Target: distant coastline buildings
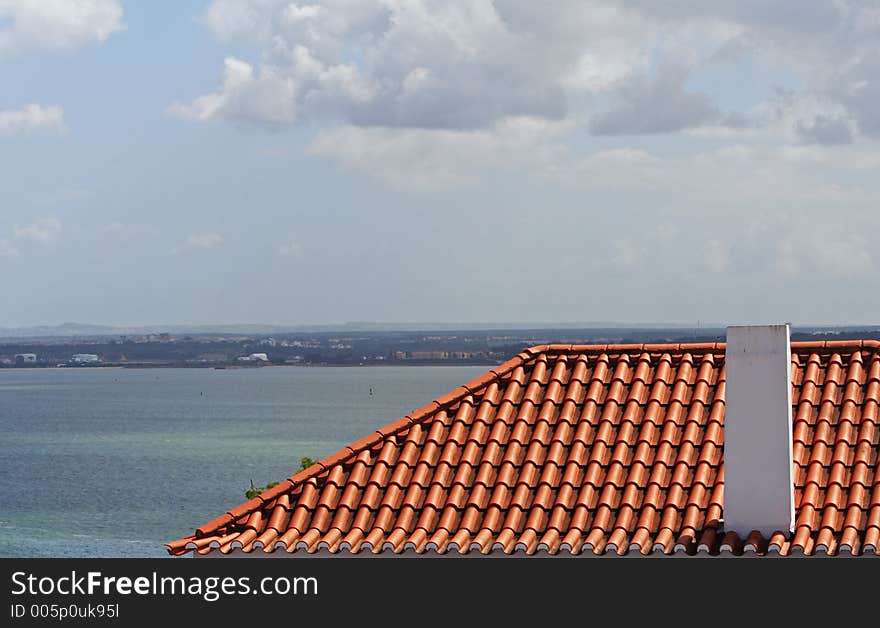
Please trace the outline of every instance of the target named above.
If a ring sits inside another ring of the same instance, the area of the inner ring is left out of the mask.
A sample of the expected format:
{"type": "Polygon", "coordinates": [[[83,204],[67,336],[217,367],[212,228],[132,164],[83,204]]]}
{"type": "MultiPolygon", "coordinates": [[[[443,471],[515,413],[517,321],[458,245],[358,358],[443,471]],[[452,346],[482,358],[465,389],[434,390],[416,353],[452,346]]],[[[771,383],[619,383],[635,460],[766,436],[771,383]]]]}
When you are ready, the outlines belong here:
{"type": "Polygon", "coordinates": [[[238,357],[237,360],[240,362],[244,362],[259,363],[263,362],[268,363],[269,359],[267,353],[251,353],[250,355],[238,357]]]}
{"type": "Polygon", "coordinates": [[[106,364],[99,354],[83,353],[73,354],[70,358],[58,363],[57,361],[60,356],[44,355],[38,359],[38,354],[30,352],[14,353],[11,357],[0,356],[0,367],[40,367],[55,366],[59,367],[76,366],[88,366],[101,365],[106,364]]]}
{"type": "MultiPolygon", "coordinates": [[[[723,330],[703,327],[699,329],[608,328],[547,330],[543,329],[452,331],[349,332],[303,333],[298,335],[264,337],[256,335],[213,334],[175,336],[167,332],[134,336],[108,336],[29,338],[0,338],[0,368],[105,367],[148,368],[163,367],[186,368],[235,367],[248,368],[277,365],[330,366],[383,365],[496,365],[516,354],[523,347],[549,343],[596,344],[715,342],[723,339],[723,330]]],[[[802,328],[792,332],[793,341],[825,339],[836,340],[849,338],[880,339],[880,325],[855,328],[802,328]]]]}
{"type": "Polygon", "coordinates": [[[70,358],[70,363],[77,365],[94,364],[101,362],[100,357],[96,354],[75,354],[70,358]]]}
{"type": "Polygon", "coordinates": [[[395,360],[411,360],[413,361],[426,360],[440,361],[445,360],[467,360],[482,357],[473,352],[465,351],[449,351],[427,350],[415,350],[413,351],[396,351],[392,354],[395,360]]]}

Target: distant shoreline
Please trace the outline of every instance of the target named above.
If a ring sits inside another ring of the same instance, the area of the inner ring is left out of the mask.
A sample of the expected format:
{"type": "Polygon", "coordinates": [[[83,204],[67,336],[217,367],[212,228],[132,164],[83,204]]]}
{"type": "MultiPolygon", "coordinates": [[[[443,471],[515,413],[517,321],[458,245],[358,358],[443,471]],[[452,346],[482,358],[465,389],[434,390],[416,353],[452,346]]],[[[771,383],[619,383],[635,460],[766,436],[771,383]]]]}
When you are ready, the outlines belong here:
{"type": "MultiPolygon", "coordinates": [[[[723,330],[689,329],[654,330],[632,329],[607,330],[568,330],[489,332],[312,333],[285,337],[177,337],[167,333],[135,337],[108,338],[98,341],[71,339],[42,342],[0,343],[0,368],[127,368],[131,369],[194,368],[228,369],[237,368],[262,368],[266,366],[336,367],[385,366],[478,366],[492,368],[520,353],[524,348],[552,344],[617,344],[715,342],[724,341],[723,330]]],[[[851,337],[880,339],[880,332],[828,332],[804,330],[792,332],[792,340],[847,339],[851,337]]]]}
{"type": "Polygon", "coordinates": [[[420,367],[435,366],[452,367],[488,367],[499,366],[497,362],[471,363],[453,363],[441,361],[427,362],[413,363],[365,364],[269,364],[262,366],[223,366],[219,367],[195,365],[113,365],[91,366],[48,366],[26,367],[13,366],[9,367],[0,367],[0,373],[7,371],[76,371],[99,370],[149,370],[173,369],[230,370],[257,370],[271,368],[357,368],[420,367]]]}

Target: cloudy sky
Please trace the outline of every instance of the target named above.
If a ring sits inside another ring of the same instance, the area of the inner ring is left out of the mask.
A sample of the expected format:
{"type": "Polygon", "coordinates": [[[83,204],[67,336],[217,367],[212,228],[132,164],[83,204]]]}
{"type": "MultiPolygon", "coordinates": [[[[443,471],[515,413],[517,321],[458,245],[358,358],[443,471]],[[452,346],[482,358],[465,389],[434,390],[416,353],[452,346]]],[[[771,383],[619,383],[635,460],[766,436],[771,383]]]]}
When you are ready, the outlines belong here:
{"type": "Polygon", "coordinates": [[[112,0],[0,0],[0,326],[85,322],[111,324],[266,323],[544,321],[877,323],[880,303],[880,0],[655,0],[490,1],[468,0],[183,0],[159,3],[112,0]]]}

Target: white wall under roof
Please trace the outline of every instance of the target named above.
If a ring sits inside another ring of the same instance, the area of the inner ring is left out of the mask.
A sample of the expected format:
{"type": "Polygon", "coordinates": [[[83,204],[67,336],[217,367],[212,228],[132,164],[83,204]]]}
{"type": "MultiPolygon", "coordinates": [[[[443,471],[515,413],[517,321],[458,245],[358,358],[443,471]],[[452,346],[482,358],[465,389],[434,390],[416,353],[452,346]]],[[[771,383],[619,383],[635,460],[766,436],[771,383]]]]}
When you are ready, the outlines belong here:
{"type": "Polygon", "coordinates": [[[726,365],[726,395],[724,445],[724,528],[744,537],[755,529],[768,536],[777,531],[790,532],[794,524],[794,494],[792,460],[791,362],[789,325],[733,326],[727,328],[726,365]]]}

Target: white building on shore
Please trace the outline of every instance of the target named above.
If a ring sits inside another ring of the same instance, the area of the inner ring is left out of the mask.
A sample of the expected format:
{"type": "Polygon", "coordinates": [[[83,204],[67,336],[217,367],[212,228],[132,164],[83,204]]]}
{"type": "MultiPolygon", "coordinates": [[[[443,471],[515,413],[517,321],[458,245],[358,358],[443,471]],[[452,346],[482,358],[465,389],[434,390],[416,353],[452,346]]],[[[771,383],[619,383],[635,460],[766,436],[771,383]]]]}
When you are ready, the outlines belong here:
{"type": "Polygon", "coordinates": [[[100,357],[96,354],[76,354],[72,356],[70,362],[76,364],[92,364],[100,362],[100,357]]]}
{"type": "Polygon", "coordinates": [[[250,355],[238,357],[237,360],[241,362],[269,362],[269,359],[267,353],[251,353],[250,355]]]}

